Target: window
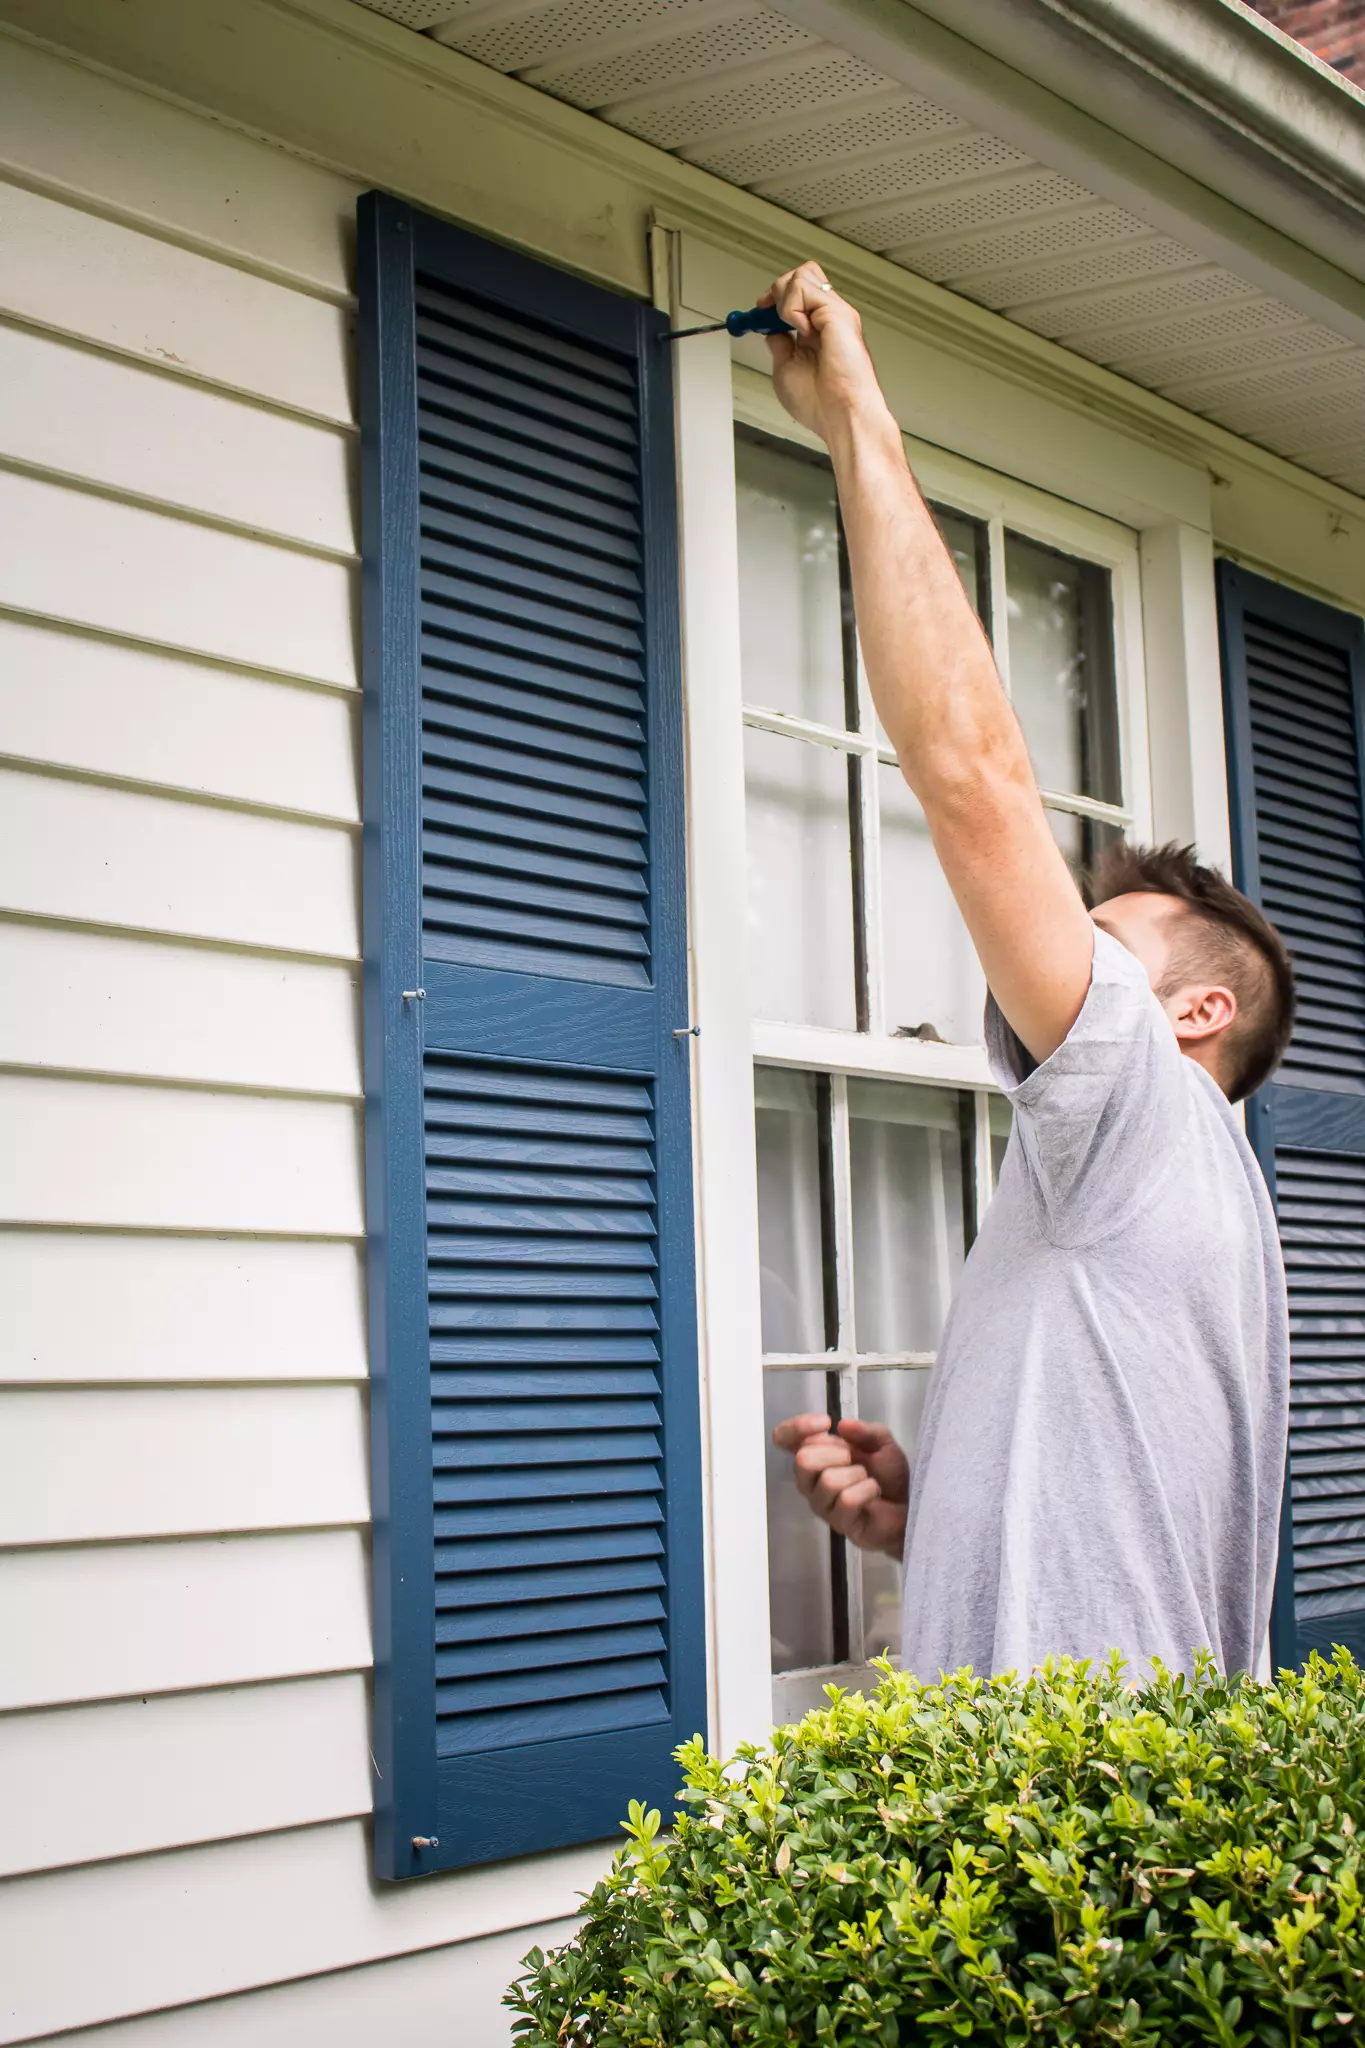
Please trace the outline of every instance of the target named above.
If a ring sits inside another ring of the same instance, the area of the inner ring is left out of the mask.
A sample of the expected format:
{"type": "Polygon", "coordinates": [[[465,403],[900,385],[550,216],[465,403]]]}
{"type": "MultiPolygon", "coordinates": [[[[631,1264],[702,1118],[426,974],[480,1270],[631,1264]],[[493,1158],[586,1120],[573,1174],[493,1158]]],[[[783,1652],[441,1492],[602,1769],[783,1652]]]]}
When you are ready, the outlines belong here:
{"type": "Polygon", "coordinates": [[[706,1721],[689,1089],[683,825],[671,366],[661,315],[372,193],[361,202],[366,1152],[374,1503],[376,1870],[401,1879],[612,1835],[631,1796],[669,1806],[678,1781],[672,1750],[706,1721]]]}
{"type": "MultiPolygon", "coordinates": [[[[736,442],[750,874],[750,973],[754,1013],[763,1019],[964,1044],[978,1043],[984,989],[974,955],[933,854],[924,817],[876,720],[859,662],[849,574],[830,467],[824,455],[740,422],[736,442]]],[[[1078,877],[1107,838],[1132,821],[1123,799],[1111,568],[1014,529],[1003,516],[983,517],[940,501],[933,504],[936,520],[989,636],[1026,736],[1056,836],[1078,877]]]]}
{"type": "MultiPolygon", "coordinates": [[[[767,1424],[806,1409],[885,1422],[912,1453],[943,1319],[1005,1156],[1010,1111],[990,1084],[981,1043],[984,985],[974,952],[932,851],[925,821],[878,724],[859,660],[848,567],[830,464],[741,372],[736,447],[749,860],[750,982],[754,1027],[764,1384],[767,1424]]],[[[1105,841],[1145,812],[1135,546],[1125,531],[949,458],[915,455],[916,469],[1021,720],[1053,830],[1078,877],[1105,841]]],[[[830,1536],[795,1493],[789,1457],[769,1447],[769,1556],[775,1712],[782,1718],[818,1700],[822,1683],[900,1645],[899,1567],[830,1536]]]]}

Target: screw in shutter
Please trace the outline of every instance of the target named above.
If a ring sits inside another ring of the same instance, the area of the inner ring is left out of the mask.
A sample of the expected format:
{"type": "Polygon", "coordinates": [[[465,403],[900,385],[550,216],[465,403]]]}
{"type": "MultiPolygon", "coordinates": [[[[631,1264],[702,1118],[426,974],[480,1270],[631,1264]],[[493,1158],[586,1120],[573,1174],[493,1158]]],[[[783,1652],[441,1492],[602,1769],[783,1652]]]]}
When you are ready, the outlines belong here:
{"type": "Polygon", "coordinates": [[[698,1037],[702,1034],[700,1024],[691,1024],[691,1025],[674,1029],[672,1034],[675,1038],[681,1038],[687,1036],[698,1037]]]}
{"type": "Polygon", "coordinates": [[[412,1845],[415,1850],[429,1849],[435,1849],[439,1847],[439,1841],[438,1837],[413,1836],[412,1845]]]}
{"type": "Polygon", "coordinates": [[[401,990],[401,998],[404,1003],[415,1001],[425,1000],[426,992],[424,988],[401,990]]]}

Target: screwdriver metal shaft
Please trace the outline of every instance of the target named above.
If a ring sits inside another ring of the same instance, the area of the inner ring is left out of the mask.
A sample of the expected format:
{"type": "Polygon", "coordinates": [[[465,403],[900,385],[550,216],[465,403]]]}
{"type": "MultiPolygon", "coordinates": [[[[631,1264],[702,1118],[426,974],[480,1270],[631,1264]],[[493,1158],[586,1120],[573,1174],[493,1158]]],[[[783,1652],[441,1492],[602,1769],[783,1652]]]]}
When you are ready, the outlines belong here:
{"type": "Polygon", "coordinates": [[[771,307],[755,307],[745,310],[732,310],[724,320],[688,329],[669,332],[659,338],[670,342],[696,335],[725,331],[736,339],[749,334],[769,335],[794,332],[793,328],[771,307]]]}

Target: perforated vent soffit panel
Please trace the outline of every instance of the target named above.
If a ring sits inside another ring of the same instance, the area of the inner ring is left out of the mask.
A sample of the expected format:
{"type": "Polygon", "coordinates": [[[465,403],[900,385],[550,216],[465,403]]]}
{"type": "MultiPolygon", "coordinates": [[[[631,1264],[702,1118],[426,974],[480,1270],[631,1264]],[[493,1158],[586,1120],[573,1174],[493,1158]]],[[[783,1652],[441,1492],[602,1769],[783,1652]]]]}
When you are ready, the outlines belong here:
{"type": "Polygon", "coordinates": [[[1056,171],[754,0],[363,0],[373,9],[884,256],[1352,490],[1365,492],[1365,350],[1056,171]]]}

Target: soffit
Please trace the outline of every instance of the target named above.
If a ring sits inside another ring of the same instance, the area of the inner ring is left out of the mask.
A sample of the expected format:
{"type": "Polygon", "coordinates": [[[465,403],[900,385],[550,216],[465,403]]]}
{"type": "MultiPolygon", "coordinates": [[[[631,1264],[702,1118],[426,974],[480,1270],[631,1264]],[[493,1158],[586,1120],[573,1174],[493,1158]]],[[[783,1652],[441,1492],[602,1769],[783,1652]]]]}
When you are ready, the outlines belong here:
{"type": "Polygon", "coordinates": [[[1336,483],[1365,494],[1365,350],[1145,220],[758,0],[364,0],[362,4],[921,275],[1336,483]]]}

